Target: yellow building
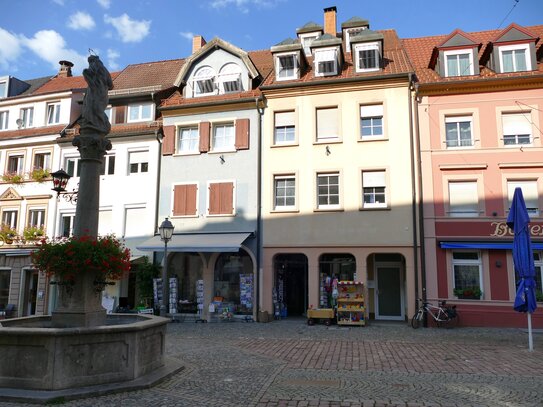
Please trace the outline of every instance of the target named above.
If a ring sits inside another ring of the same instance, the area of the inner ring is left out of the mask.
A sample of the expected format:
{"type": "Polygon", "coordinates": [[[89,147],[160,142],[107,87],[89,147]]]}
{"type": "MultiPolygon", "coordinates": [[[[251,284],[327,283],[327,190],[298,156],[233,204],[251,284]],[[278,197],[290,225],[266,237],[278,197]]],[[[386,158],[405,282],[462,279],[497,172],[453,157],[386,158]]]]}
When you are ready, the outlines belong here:
{"type": "Polygon", "coordinates": [[[307,308],[328,308],[335,294],[330,284],[334,279],[363,281],[366,288],[366,316],[378,319],[404,320],[413,314],[417,294],[417,231],[414,150],[411,132],[411,69],[395,30],[371,31],[368,21],[355,17],[342,24],[340,33],[336,32],[336,8],[332,7],[324,11],[325,28],[311,22],[297,30],[297,38],[286,40],[272,47],[274,70],[261,87],[265,101],[262,135],[262,231],[261,309],[277,315],[305,315],[307,308]]]}

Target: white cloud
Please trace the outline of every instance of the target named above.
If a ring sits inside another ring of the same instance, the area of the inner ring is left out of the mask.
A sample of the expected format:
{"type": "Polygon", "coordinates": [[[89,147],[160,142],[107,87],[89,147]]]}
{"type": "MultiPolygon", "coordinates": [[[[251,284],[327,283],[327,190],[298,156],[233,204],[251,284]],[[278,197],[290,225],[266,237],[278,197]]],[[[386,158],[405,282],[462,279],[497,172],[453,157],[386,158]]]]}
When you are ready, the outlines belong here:
{"type": "Polygon", "coordinates": [[[22,44],[34,52],[37,56],[51,64],[52,67],[56,70],[59,66],[58,62],[61,60],[67,60],[74,63],[74,70],[81,72],[87,65],[87,58],[73,50],[66,47],[66,42],[62,36],[57,32],[53,30],[42,30],[35,33],[33,37],[29,38],[22,36],[22,44]]]}
{"type": "Polygon", "coordinates": [[[192,32],[180,32],[179,34],[184,38],[188,40],[192,40],[194,36],[194,33],[192,32]]]}
{"type": "Polygon", "coordinates": [[[90,30],[95,27],[95,23],[92,17],[86,12],[79,11],[72,15],[71,15],[67,26],[75,30],[90,30]]]}
{"type": "Polygon", "coordinates": [[[110,9],[109,8],[111,4],[111,0],[97,0],[98,4],[102,7],[106,9],[110,9]]]}
{"type": "Polygon", "coordinates": [[[119,65],[117,61],[117,60],[120,56],[119,52],[113,49],[107,49],[107,63],[108,67],[112,70],[117,70],[119,69],[119,65]]]}
{"type": "Polygon", "coordinates": [[[19,56],[21,52],[21,46],[19,38],[15,35],[1,28],[0,29],[0,67],[3,69],[8,69],[12,70],[9,64],[16,61],[19,56]]]}
{"type": "Polygon", "coordinates": [[[210,0],[210,6],[215,9],[222,9],[226,7],[234,6],[238,8],[242,13],[249,13],[249,6],[266,7],[273,7],[285,0],[210,0]]]}
{"type": "Polygon", "coordinates": [[[123,42],[140,42],[149,34],[150,30],[151,21],[143,20],[139,21],[133,20],[125,13],[118,17],[111,17],[107,15],[104,16],[104,21],[107,23],[112,25],[117,31],[123,42]]]}

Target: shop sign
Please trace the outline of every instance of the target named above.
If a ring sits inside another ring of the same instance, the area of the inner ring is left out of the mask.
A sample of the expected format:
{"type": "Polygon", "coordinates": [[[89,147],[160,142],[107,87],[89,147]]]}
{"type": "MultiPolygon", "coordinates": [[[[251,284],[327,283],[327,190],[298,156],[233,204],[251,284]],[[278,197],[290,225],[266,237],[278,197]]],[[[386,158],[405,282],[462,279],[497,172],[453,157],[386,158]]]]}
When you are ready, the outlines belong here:
{"type": "MultiPolygon", "coordinates": [[[[494,229],[493,233],[490,234],[490,236],[499,237],[510,236],[514,236],[513,230],[512,230],[507,226],[506,222],[492,222],[491,224],[494,229]]],[[[543,226],[538,224],[534,224],[529,226],[530,236],[543,236],[543,226]]]]}

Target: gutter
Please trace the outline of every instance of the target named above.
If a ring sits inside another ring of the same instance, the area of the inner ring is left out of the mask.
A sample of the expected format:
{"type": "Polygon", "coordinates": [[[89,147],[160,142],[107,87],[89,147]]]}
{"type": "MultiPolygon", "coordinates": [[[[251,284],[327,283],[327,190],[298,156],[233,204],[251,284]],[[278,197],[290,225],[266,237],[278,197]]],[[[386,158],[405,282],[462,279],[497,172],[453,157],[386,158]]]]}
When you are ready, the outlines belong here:
{"type": "MultiPolygon", "coordinates": [[[[155,195],[155,200],[156,204],[155,209],[155,216],[154,233],[157,233],[158,229],[159,215],[160,191],[161,167],[162,156],[163,136],[163,124],[161,127],[157,128],[154,132],[158,145],[157,170],[156,188],[155,195]]],[[[151,95],[152,102],[156,105],[155,100],[155,92],[152,92],[151,95]]]]}
{"type": "Polygon", "coordinates": [[[233,104],[248,103],[252,103],[256,102],[254,97],[247,97],[243,98],[231,100],[213,101],[197,103],[185,104],[181,105],[167,106],[158,107],[159,112],[160,111],[177,110],[187,108],[193,108],[215,106],[221,106],[233,104]]]}
{"type": "Polygon", "coordinates": [[[261,196],[262,184],[262,123],[264,111],[264,107],[259,107],[259,102],[263,102],[262,96],[258,96],[255,100],[256,109],[259,116],[257,136],[258,137],[257,144],[257,227],[256,236],[257,250],[256,257],[257,269],[255,287],[255,299],[256,309],[255,307],[256,316],[255,320],[258,320],[258,317],[260,309],[260,275],[262,271],[262,256],[263,258],[262,237],[262,200],[261,196]]]}

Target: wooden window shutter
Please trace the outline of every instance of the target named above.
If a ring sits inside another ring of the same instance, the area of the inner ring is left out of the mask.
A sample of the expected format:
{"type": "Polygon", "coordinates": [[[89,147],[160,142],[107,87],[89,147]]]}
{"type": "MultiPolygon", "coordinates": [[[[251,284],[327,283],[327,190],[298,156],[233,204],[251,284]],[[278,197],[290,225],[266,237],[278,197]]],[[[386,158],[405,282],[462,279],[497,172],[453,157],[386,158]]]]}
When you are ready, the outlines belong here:
{"type": "Polygon", "coordinates": [[[213,183],[209,185],[209,209],[208,211],[210,215],[233,214],[233,194],[234,184],[231,182],[227,182],[223,183],[213,183]]]}
{"type": "Polygon", "coordinates": [[[164,136],[163,140],[162,153],[164,155],[171,155],[174,153],[175,147],[175,126],[163,126],[163,130],[164,136]]]}
{"type": "Polygon", "coordinates": [[[196,206],[197,188],[197,184],[192,184],[188,185],[175,185],[174,188],[173,216],[192,216],[196,215],[197,210],[196,206]]]}
{"type": "Polygon", "coordinates": [[[125,123],[126,119],[126,113],[127,107],[125,106],[116,106],[115,109],[115,124],[124,123],[125,123]]]}
{"type": "Polygon", "coordinates": [[[199,151],[203,153],[209,151],[210,149],[210,122],[201,122],[199,126],[199,151]]]}
{"type": "Polygon", "coordinates": [[[237,119],[235,125],[236,128],[235,133],[235,146],[236,150],[240,150],[249,149],[249,119],[237,119]]]}
{"type": "Polygon", "coordinates": [[[209,207],[208,211],[210,215],[215,215],[220,213],[219,209],[220,207],[220,184],[218,183],[213,183],[209,185],[209,207]]]}

